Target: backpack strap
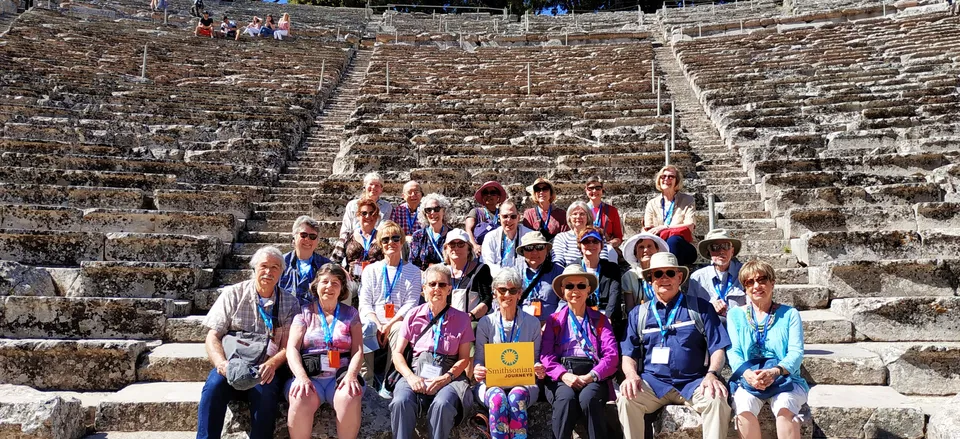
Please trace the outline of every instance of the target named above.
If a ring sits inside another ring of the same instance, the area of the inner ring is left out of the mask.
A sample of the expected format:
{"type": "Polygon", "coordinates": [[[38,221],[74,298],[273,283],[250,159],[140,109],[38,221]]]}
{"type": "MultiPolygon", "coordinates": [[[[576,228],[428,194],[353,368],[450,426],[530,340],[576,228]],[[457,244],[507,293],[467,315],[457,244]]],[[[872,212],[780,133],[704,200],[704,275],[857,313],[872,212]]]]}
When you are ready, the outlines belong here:
{"type": "Polygon", "coordinates": [[[685,297],[688,313],[694,322],[697,329],[704,337],[706,337],[704,321],[700,310],[698,297],[688,294],[685,297]]]}

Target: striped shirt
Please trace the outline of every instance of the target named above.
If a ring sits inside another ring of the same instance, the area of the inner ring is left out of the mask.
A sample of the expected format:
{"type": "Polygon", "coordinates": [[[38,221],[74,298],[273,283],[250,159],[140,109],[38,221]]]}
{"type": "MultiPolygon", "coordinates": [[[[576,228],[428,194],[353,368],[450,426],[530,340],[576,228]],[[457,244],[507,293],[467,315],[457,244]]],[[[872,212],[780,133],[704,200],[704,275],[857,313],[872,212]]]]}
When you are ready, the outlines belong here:
{"type": "MultiPolygon", "coordinates": [[[[361,323],[365,324],[370,322],[369,314],[374,313],[381,322],[387,322],[384,305],[386,303],[385,282],[383,275],[383,268],[387,264],[387,260],[381,260],[367,266],[362,273],[359,294],[359,307],[361,323]]],[[[394,286],[390,295],[390,303],[394,303],[395,315],[404,315],[411,309],[418,304],[422,290],[422,272],[414,264],[404,263],[401,269],[401,273],[394,286]]],[[[394,267],[388,267],[387,274],[392,280],[396,272],[394,267]]]]}

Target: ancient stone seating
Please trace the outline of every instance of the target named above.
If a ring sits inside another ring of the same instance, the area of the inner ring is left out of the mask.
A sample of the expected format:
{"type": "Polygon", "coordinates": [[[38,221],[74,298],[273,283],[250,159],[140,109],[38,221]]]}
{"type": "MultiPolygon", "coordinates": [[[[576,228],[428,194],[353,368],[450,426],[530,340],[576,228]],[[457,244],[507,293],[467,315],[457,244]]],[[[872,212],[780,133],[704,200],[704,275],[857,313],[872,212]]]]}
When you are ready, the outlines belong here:
{"type": "Polygon", "coordinates": [[[635,32],[648,29],[653,23],[653,14],[645,16],[646,21],[642,27],[636,11],[603,12],[580,14],[554,15],[556,16],[531,14],[520,17],[493,12],[448,14],[438,14],[418,12],[410,13],[398,13],[394,11],[388,11],[373,17],[378,32],[387,34],[414,35],[424,33],[450,33],[474,35],[509,35],[540,34],[557,35],[595,33],[635,32]]]}
{"type": "Polygon", "coordinates": [[[658,23],[669,33],[672,28],[695,27],[699,25],[707,26],[719,23],[758,20],[783,15],[783,0],[748,0],[746,1],[728,1],[724,4],[710,3],[710,2],[682,7],[677,7],[678,1],[666,1],[667,8],[659,10],[657,14],[658,23]]]}

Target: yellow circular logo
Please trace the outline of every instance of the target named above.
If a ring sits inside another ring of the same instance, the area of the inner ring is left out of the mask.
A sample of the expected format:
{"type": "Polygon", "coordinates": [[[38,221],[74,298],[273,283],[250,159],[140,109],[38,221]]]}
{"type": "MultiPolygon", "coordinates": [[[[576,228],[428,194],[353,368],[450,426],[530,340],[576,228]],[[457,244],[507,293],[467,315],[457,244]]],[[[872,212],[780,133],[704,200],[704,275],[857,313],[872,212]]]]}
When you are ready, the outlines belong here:
{"type": "Polygon", "coordinates": [[[508,348],[502,352],[501,357],[501,362],[506,366],[512,366],[516,364],[519,359],[519,355],[517,351],[511,348],[508,348]]]}

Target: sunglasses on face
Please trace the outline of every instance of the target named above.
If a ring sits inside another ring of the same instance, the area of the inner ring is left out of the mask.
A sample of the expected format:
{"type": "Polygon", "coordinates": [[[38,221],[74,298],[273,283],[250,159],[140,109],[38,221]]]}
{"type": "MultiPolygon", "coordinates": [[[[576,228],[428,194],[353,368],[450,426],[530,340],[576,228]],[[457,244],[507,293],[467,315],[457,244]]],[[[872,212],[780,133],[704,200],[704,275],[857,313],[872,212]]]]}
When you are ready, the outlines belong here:
{"type": "Polygon", "coordinates": [[[440,212],[443,208],[438,206],[436,207],[426,207],[424,208],[424,212],[428,214],[440,212]]]}
{"type": "Polygon", "coordinates": [[[742,282],[743,286],[746,288],[750,288],[757,284],[766,284],[769,282],[769,278],[765,276],[761,276],[754,279],[749,279],[742,282]]]}
{"type": "Polygon", "coordinates": [[[482,196],[499,196],[500,194],[499,190],[493,189],[486,189],[488,190],[483,190],[481,193],[482,196]]]}
{"type": "Polygon", "coordinates": [[[522,291],[518,288],[509,288],[499,287],[495,289],[497,293],[504,296],[509,295],[519,295],[522,291]]]}
{"type": "Polygon", "coordinates": [[[372,217],[378,214],[374,211],[360,211],[358,214],[362,217],[366,218],[368,217],[372,217]]]}
{"type": "Polygon", "coordinates": [[[524,252],[525,251],[541,251],[545,250],[546,246],[545,244],[532,244],[534,245],[530,245],[523,247],[524,252]]]}
{"type": "Polygon", "coordinates": [[[662,181],[663,180],[675,179],[678,178],[674,175],[670,174],[665,174],[661,176],[662,181]]]}
{"type": "Polygon", "coordinates": [[[462,241],[457,240],[452,242],[446,243],[449,247],[458,249],[466,247],[466,243],[462,241]]]}
{"type": "Polygon", "coordinates": [[[317,240],[319,235],[315,233],[301,232],[300,231],[299,236],[302,239],[317,240]]]}
{"type": "Polygon", "coordinates": [[[381,244],[387,244],[391,242],[391,241],[394,243],[398,243],[404,238],[398,235],[392,235],[394,236],[384,237],[380,239],[381,244]]]}
{"type": "Polygon", "coordinates": [[[582,239],[581,244],[588,245],[599,245],[601,242],[595,238],[587,238],[583,240],[582,239]]]}
{"type": "Polygon", "coordinates": [[[428,286],[432,288],[441,289],[445,288],[451,284],[444,282],[438,282],[432,281],[425,284],[428,286]]]}
{"type": "Polygon", "coordinates": [[[499,216],[503,219],[508,219],[513,220],[518,218],[518,214],[502,214],[499,216]]]}
{"type": "Polygon", "coordinates": [[[533,190],[535,193],[539,192],[550,191],[551,187],[548,185],[538,185],[533,188],[533,190]]]}
{"type": "Polygon", "coordinates": [[[732,243],[726,242],[722,242],[724,243],[711,243],[709,246],[709,250],[712,252],[726,251],[732,248],[732,243]]]}
{"type": "Polygon", "coordinates": [[[588,186],[586,189],[589,191],[601,191],[603,190],[603,186],[601,185],[598,185],[594,186],[588,186]]]}
{"type": "Polygon", "coordinates": [[[586,290],[588,287],[588,285],[584,283],[578,283],[576,284],[570,283],[564,285],[564,289],[567,290],[586,290]]]}
{"type": "Polygon", "coordinates": [[[671,278],[675,277],[676,276],[678,272],[675,270],[670,269],[672,270],[658,270],[653,272],[653,278],[655,279],[659,279],[664,277],[665,276],[671,278]]]}

